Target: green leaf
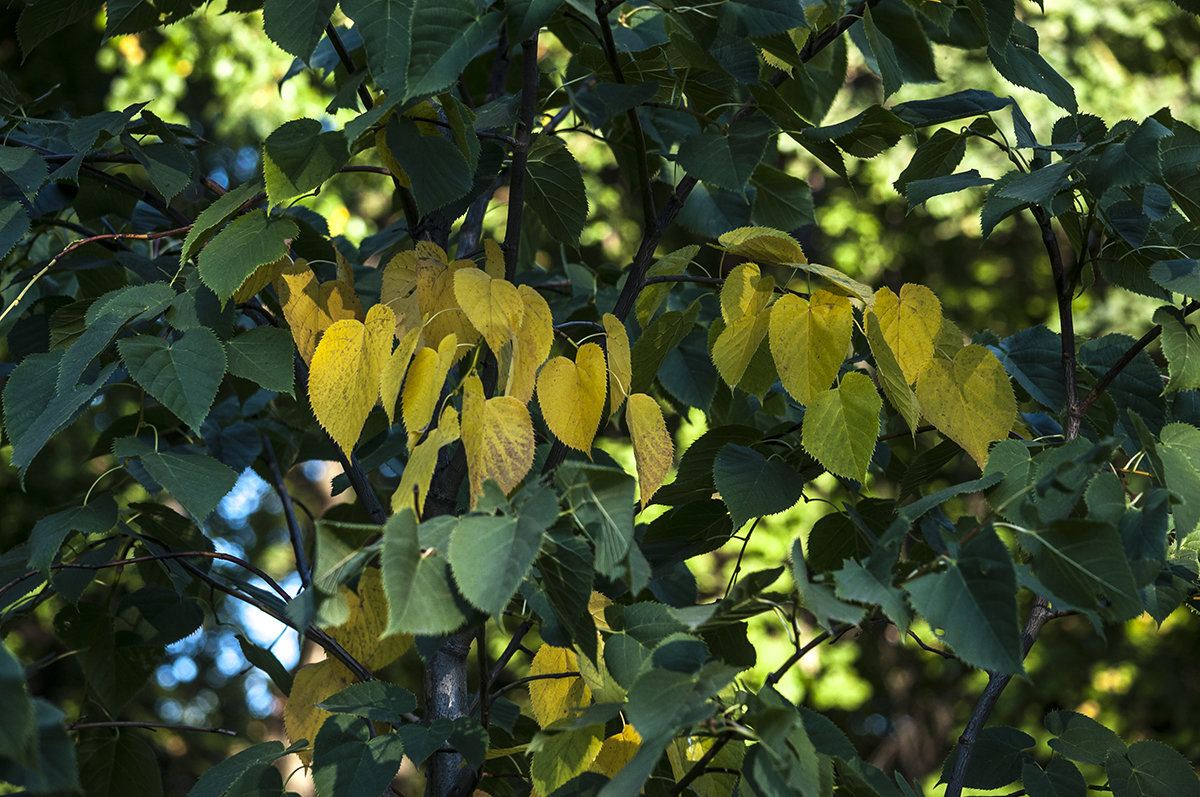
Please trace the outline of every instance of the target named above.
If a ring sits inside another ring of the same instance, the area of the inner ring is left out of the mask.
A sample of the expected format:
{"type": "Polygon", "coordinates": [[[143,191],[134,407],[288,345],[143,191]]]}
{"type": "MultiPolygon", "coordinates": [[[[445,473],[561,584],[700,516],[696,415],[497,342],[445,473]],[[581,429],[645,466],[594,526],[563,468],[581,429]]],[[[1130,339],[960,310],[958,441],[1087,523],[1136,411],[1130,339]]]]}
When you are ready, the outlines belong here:
{"type": "Polygon", "coordinates": [[[1030,397],[1051,411],[1058,412],[1065,407],[1066,397],[1061,364],[1061,336],[1042,325],[1036,325],[1022,330],[1011,336],[1000,341],[997,347],[1002,353],[1001,359],[1007,372],[1029,393],[1030,397]]]}
{"type": "Polygon", "coordinates": [[[0,171],[16,185],[28,199],[32,199],[45,182],[48,172],[45,160],[32,149],[20,147],[1,147],[0,152],[0,171]]]}
{"type": "Polygon", "coordinates": [[[1034,763],[1024,763],[1021,775],[1022,784],[1030,797],[1083,797],[1087,791],[1087,784],[1079,770],[1074,764],[1064,758],[1055,758],[1048,763],[1044,771],[1034,763]]]}
{"type": "Polygon", "coordinates": [[[651,323],[649,327],[634,341],[631,353],[631,360],[633,371],[630,393],[645,392],[650,389],[667,354],[676,348],[693,329],[700,307],[699,302],[694,302],[684,312],[673,310],[665,312],[651,323]]]}
{"type": "Polygon", "coordinates": [[[1045,718],[1045,727],[1055,738],[1048,741],[1051,749],[1070,760],[1087,764],[1102,765],[1111,754],[1124,755],[1127,750],[1125,743],[1111,730],[1090,717],[1070,711],[1061,710],[1048,713],[1045,718]]]}
{"type": "Polygon", "coordinates": [[[994,41],[988,49],[989,58],[1000,74],[1012,83],[1037,91],[1070,113],[1076,113],[1078,109],[1074,88],[1047,63],[1037,50],[1037,36],[1033,29],[1018,21],[1016,35],[1000,49],[994,41]]]}
{"type": "Polygon", "coordinates": [[[864,10],[863,23],[863,30],[870,46],[869,53],[881,78],[885,99],[895,93],[905,81],[896,51],[891,42],[876,24],[871,8],[867,6],[864,10]]]}
{"type": "Polygon", "coordinates": [[[275,207],[293,198],[317,189],[346,163],[350,155],[344,133],[338,130],[323,131],[322,123],[313,119],[301,118],[286,122],[269,135],[263,145],[263,168],[267,192],[271,206],[275,207]]]}
{"type": "Polygon", "coordinates": [[[904,136],[912,133],[914,127],[880,105],[875,105],[847,120],[833,125],[806,129],[803,134],[804,139],[815,142],[831,141],[850,155],[861,158],[872,158],[891,148],[904,136]]]}
{"type": "Polygon", "coordinates": [[[270,650],[258,646],[248,640],[245,636],[238,634],[237,639],[241,652],[247,661],[267,674],[278,690],[285,696],[290,694],[293,682],[293,677],[291,673],[270,650]]]}
{"type": "Polygon", "coordinates": [[[453,518],[437,518],[423,526],[429,526],[425,541],[419,538],[416,520],[411,511],[407,509],[389,519],[383,530],[383,548],[381,557],[384,588],[388,599],[389,617],[385,635],[396,633],[435,635],[450,633],[467,621],[455,597],[445,553],[453,518]],[[423,556],[422,542],[438,543],[426,548],[423,556]]]}
{"type": "Polygon", "coordinates": [[[397,725],[401,724],[404,715],[415,710],[417,706],[416,699],[411,692],[396,684],[379,680],[353,684],[318,703],[317,706],[333,713],[348,714],[397,725]]]}
{"type": "Polygon", "coordinates": [[[24,669],[6,645],[0,644],[0,705],[5,706],[5,722],[0,724],[0,757],[11,759],[24,766],[35,766],[37,756],[35,741],[36,724],[34,704],[29,693],[24,669]]]}
{"type": "Polygon", "coordinates": [[[818,625],[832,632],[839,623],[860,624],[865,614],[864,607],[843,602],[836,597],[833,588],[825,584],[810,582],[804,558],[802,541],[798,539],[793,542],[791,553],[791,561],[794,580],[797,586],[801,604],[816,618],[818,625]]]}
{"type": "MultiPolygon", "coordinates": [[[[552,535],[554,546],[543,551],[537,562],[545,597],[553,616],[544,620],[554,619],[565,634],[565,638],[551,644],[577,645],[586,657],[594,663],[597,655],[596,631],[594,619],[589,610],[588,605],[594,582],[594,570],[591,551],[587,542],[581,537],[558,535],[552,535]]],[[[547,631],[542,631],[548,640],[547,631]]]]}
{"type": "Polygon", "coordinates": [[[1171,507],[1177,538],[1182,539],[1194,532],[1200,524],[1200,429],[1184,423],[1170,423],[1162,429],[1157,451],[1162,463],[1164,479],[1167,487],[1182,500],[1171,507]]]}
{"type": "Polygon", "coordinates": [[[143,146],[137,143],[129,133],[123,133],[121,137],[122,142],[139,163],[146,169],[147,175],[156,190],[169,202],[188,186],[192,178],[192,160],[185,149],[175,143],[158,143],[143,146]]]}
{"type": "Polygon", "coordinates": [[[97,495],[88,505],[68,509],[42,517],[35,525],[30,535],[29,567],[48,577],[51,563],[57,555],[64,539],[74,530],[85,535],[102,533],[111,529],[117,522],[117,505],[110,494],[97,495]]]}
{"type": "Polygon", "coordinates": [[[1023,203],[1035,204],[1049,206],[1054,198],[1061,192],[1065,191],[1071,184],[1071,174],[1075,167],[1071,161],[1060,161],[1026,173],[1017,175],[1011,179],[996,184],[996,190],[999,195],[1017,200],[1023,203]]]}
{"type": "Polygon", "coordinates": [[[265,0],[263,4],[263,20],[264,30],[268,37],[286,52],[306,62],[311,58],[337,4],[336,0],[265,0]]]}
{"type": "Polygon", "coordinates": [[[995,181],[991,179],[982,177],[977,170],[972,169],[968,171],[935,178],[914,180],[908,183],[905,189],[905,195],[911,209],[918,207],[933,197],[953,193],[972,188],[990,185],[995,181]]]}
{"type": "Polygon", "coordinates": [[[36,794],[70,792],[77,793],[81,791],[75,744],[63,724],[64,716],[62,711],[47,701],[36,697],[33,701],[37,735],[31,740],[31,747],[36,750],[36,760],[32,766],[27,768],[12,760],[0,759],[0,781],[19,787],[36,794]]]}
{"type": "Polygon", "coordinates": [[[237,482],[238,474],[230,468],[210,457],[196,454],[182,454],[171,452],[157,453],[147,452],[140,454],[140,461],[152,478],[178,500],[185,510],[199,522],[204,520],[224,497],[231,491],[237,482]]]}
{"type": "Polygon", "coordinates": [[[23,56],[22,60],[27,59],[34,48],[47,38],[70,25],[95,14],[99,5],[93,0],[49,0],[24,7],[16,25],[16,32],[23,56]]]}
{"type": "Polygon", "coordinates": [[[198,265],[201,279],[218,297],[224,304],[260,266],[277,261],[287,253],[287,240],[299,236],[299,229],[293,220],[285,218],[269,218],[265,210],[257,209],[238,217],[216,235],[200,253],[198,265]]]}
{"type": "Polygon", "coordinates": [[[1033,573],[1058,597],[1081,609],[1098,609],[1115,620],[1131,619],[1141,613],[1142,608],[1121,540],[1115,528],[1109,524],[1081,519],[1056,520],[1048,529],[1039,533],[1021,531],[1023,543],[1033,552],[1033,573]],[[1101,605],[1101,598],[1107,599],[1107,605],[1101,605]]]}
{"type": "Polygon", "coordinates": [[[776,126],[762,116],[753,115],[732,122],[724,133],[711,127],[684,140],[680,145],[676,158],[679,164],[692,176],[711,184],[734,192],[743,193],[762,156],[769,138],[776,126]]]}
{"type": "Polygon", "coordinates": [[[1147,740],[1133,743],[1124,754],[1117,751],[1110,752],[1104,763],[1114,797],[1194,797],[1200,794],[1200,781],[1188,760],[1177,751],[1160,742],[1147,740]]]}
{"type": "Polygon", "coordinates": [[[713,463],[713,481],[728,509],[735,530],[751,519],[784,511],[794,505],[802,495],[804,480],[795,470],[778,460],[769,460],[753,449],[739,445],[729,444],[721,448],[713,463]]]}
{"type": "Polygon", "coordinates": [[[229,373],[255,382],[265,389],[293,395],[295,368],[295,349],[291,333],[285,329],[266,326],[251,329],[236,336],[226,344],[227,365],[229,373]]]}
{"type": "Polygon", "coordinates": [[[940,129],[918,146],[911,160],[893,184],[897,191],[903,194],[910,182],[950,175],[961,161],[965,152],[966,136],[944,129],[940,129]]]}
{"type": "Polygon", "coordinates": [[[758,37],[769,36],[796,28],[808,28],[809,24],[801,6],[782,0],[732,0],[717,7],[717,18],[721,28],[743,36],[758,37]]]}
{"type": "Polygon", "coordinates": [[[635,494],[635,480],[619,468],[571,460],[559,466],[554,475],[570,517],[595,545],[595,572],[615,578],[621,576],[623,563],[629,553],[634,534],[635,494]]]}
{"type": "Polygon", "coordinates": [[[262,184],[252,181],[231,189],[219,197],[199,214],[185,238],[181,250],[180,265],[186,263],[212,235],[217,228],[221,226],[247,202],[262,190],[262,184]]]}
{"type": "MultiPolygon", "coordinates": [[[[1035,746],[1036,742],[1032,736],[1016,728],[1001,726],[983,728],[974,745],[963,784],[966,788],[990,790],[1002,788],[1019,780],[1023,769],[1033,763],[1033,757],[1027,751],[1035,746]]],[[[947,782],[961,748],[957,744],[947,758],[942,773],[942,782],[947,782]]]]}
{"type": "Polygon", "coordinates": [[[133,379],[197,433],[208,414],[225,372],[225,351],[216,335],[207,327],[196,327],[186,332],[173,342],[151,335],[140,335],[120,340],[117,345],[123,361],[133,379]]]}
{"type": "Polygon", "coordinates": [[[370,795],[383,793],[396,775],[402,762],[404,747],[401,739],[396,733],[387,733],[368,739],[368,729],[362,721],[352,716],[334,715],[325,721],[318,732],[313,747],[313,778],[319,793],[330,795],[370,795]]]}
{"type": "Polygon", "coordinates": [[[544,531],[558,518],[558,507],[554,492],[544,489],[537,489],[516,515],[469,515],[460,519],[451,535],[449,551],[450,566],[460,591],[469,602],[490,615],[500,615],[524,579],[539,551],[544,531]]]}
{"type": "Polygon", "coordinates": [[[439,93],[453,86],[466,66],[494,37],[503,21],[503,16],[498,13],[488,13],[478,20],[478,6],[471,0],[414,0],[411,28],[411,50],[405,100],[439,93]]]}
{"type": "Polygon", "coordinates": [[[866,336],[874,357],[881,387],[890,404],[901,416],[914,435],[921,416],[921,408],[916,395],[905,376],[897,358],[884,336],[878,318],[872,313],[866,313],[866,336]]]}
{"type": "Polygon", "coordinates": [[[907,588],[914,607],[965,662],[983,669],[1005,673],[1023,673],[1020,631],[1017,616],[1017,589],[1015,569],[1009,552],[990,526],[983,526],[968,546],[964,546],[957,560],[945,555],[946,569],[919,577],[908,583],[907,588]]]}
{"type": "Polygon", "coordinates": [[[1166,392],[1171,392],[1200,387],[1200,329],[1190,322],[1179,308],[1169,305],[1158,308],[1151,319],[1162,327],[1162,350],[1168,361],[1170,380],[1166,386],[1166,392]]]}
{"type": "Polygon", "coordinates": [[[806,181],[771,167],[764,163],[759,163],[755,168],[750,181],[755,190],[752,212],[752,216],[756,224],[786,230],[795,230],[815,223],[815,213],[811,189],[806,181]]]}
{"type": "Polygon", "coordinates": [[[109,292],[95,301],[86,309],[86,330],[71,345],[62,357],[58,370],[57,390],[61,395],[74,387],[92,361],[106,348],[117,333],[126,324],[147,320],[160,314],[176,297],[175,291],[166,283],[159,282],[125,287],[109,292]]]}
{"type": "Polygon", "coordinates": [[[113,734],[102,729],[85,733],[77,743],[82,784],[88,795],[123,795],[136,794],[140,797],[157,797],[163,794],[162,777],[153,748],[138,733],[113,734]]]}
{"type": "Polygon", "coordinates": [[[924,127],[970,117],[985,115],[1002,109],[1012,104],[1012,98],[1000,98],[988,90],[970,89],[931,99],[910,101],[893,106],[891,110],[900,119],[916,127],[924,127]]]}
{"type": "Polygon", "coordinates": [[[882,581],[856,561],[847,560],[841,569],[833,574],[833,582],[836,586],[836,595],[840,598],[867,604],[878,604],[889,620],[903,632],[907,630],[912,620],[912,611],[908,604],[903,590],[893,586],[888,582],[882,581]]]}
{"type": "Polygon", "coordinates": [[[837,387],[820,393],[808,405],[802,429],[802,442],[805,449],[830,472],[860,481],[864,479],[874,451],[880,426],[879,415],[882,405],[882,400],[870,378],[861,372],[852,371],[845,374],[837,387]]]}
{"type": "Polygon", "coordinates": [[[390,96],[402,97],[406,96],[406,85],[412,47],[411,28],[414,9],[414,0],[342,0],[341,10],[355,22],[354,29],[361,32],[366,53],[367,66],[377,86],[390,96]]]}
{"type": "Polygon", "coordinates": [[[0,207],[0,259],[3,259],[26,234],[30,228],[30,220],[28,214],[22,204],[11,200],[0,207]]]}
{"type": "Polygon", "coordinates": [[[1155,262],[1150,268],[1149,272],[1151,279],[1171,292],[1179,293],[1192,299],[1200,298],[1200,261],[1190,258],[1181,258],[1155,262]]]}
{"type": "MultiPolygon", "coordinates": [[[[1153,433],[1159,433],[1165,421],[1165,405],[1161,396],[1163,385],[1159,369],[1144,349],[1139,351],[1108,386],[1107,393],[1118,408],[1118,430],[1130,440],[1138,439],[1128,414],[1134,411],[1153,433]]],[[[1078,362],[1094,379],[1100,379],[1136,342],[1129,335],[1111,334],[1085,342],[1079,349],[1078,362]]]]}
{"type": "Polygon", "coordinates": [[[465,195],[472,187],[473,173],[461,149],[453,142],[438,134],[423,135],[416,122],[406,117],[394,116],[388,122],[386,135],[388,148],[407,174],[412,185],[413,196],[419,211],[424,214],[444,206],[465,195]]]}
{"type": "Polygon", "coordinates": [[[588,214],[588,201],[579,165],[560,138],[545,134],[533,134],[527,164],[527,201],[553,239],[561,243],[573,246],[577,244],[588,214]]]}

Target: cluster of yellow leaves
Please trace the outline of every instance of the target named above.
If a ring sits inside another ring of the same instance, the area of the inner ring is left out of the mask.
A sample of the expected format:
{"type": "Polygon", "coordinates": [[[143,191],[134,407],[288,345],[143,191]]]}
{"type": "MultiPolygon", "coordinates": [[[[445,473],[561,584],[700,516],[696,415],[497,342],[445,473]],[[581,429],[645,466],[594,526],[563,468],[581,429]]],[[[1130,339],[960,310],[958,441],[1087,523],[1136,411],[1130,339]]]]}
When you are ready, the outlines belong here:
{"type": "Polygon", "coordinates": [[[765,346],[785,391],[808,409],[801,442],[824,467],[837,474],[858,479],[864,478],[879,430],[880,389],[914,431],[922,417],[964,449],[983,468],[990,444],[1006,437],[1016,421],[1016,401],[1004,367],[991,351],[979,345],[964,345],[963,334],[943,316],[939,299],[925,285],[905,284],[897,294],[887,287],[875,291],[829,268],[808,263],[798,243],[787,234],[766,228],[741,228],[719,238],[724,251],[756,261],[738,264],[729,272],[720,296],[723,327],[712,344],[711,357],[723,380],[732,387],[742,381],[752,363],[761,363],[760,348],[765,346]],[[855,329],[855,301],[861,302],[864,331],[876,362],[875,383],[863,372],[851,371],[837,380],[855,329]],[[759,264],[795,268],[829,283],[806,297],[787,290],[776,300],[774,278],[762,275],[759,264]]]}
{"type": "MultiPolygon", "coordinates": [[[[381,638],[387,624],[387,606],[379,568],[367,568],[361,576],[356,591],[343,587],[341,592],[349,611],[348,619],[341,625],[325,629],[347,652],[371,671],[376,671],[395,661],[407,651],[414,639],[408,635],[393,635],[381,638]]],[[[341,662],[329,658],[302,666],[296,673],[284,712],[285,729],[292,742],[307,738],[310,747],[298,753],[306,764],[311,761],[311,746],[321,725],[330,714],[316,705],[355,682],[356,678],[341,662]]]]}
{"type": "Polygon", "coordinates": [[[393,257],[382,270],[379,302],[365,312],[354,290],[350,266],[339,259],[337,279],[322,284],[306,261],[285,259],[261,268],[238,293],[247,298],[273,281],[300,354],[309,365],[308,396],[317,420],[347,456],[352,452],[373,409],[381,404],[390,422],[403,421],[411,457],[391,503],[395,511],[408,507],[421,514],[440,448],[461,439],[466,452],[472,496],[477,496],[489,478],[511,493],[531,469],[536,441],[528,406],[535,396],[550,432],[571,448],[588,452],[599,428],[629,400],[626,418],[634,441],[643,505],[661,485],[673,462],[674,449],[659,405],[647,394],[628,395],[632,379],[631,346],[623,324],[612,314],[603,316],[605,347],[586,341],[572,357],[550,357],[554,334],[550,307],[536,290],[504,280],[503,255],[498,243],[485,241],[483,268],[467,258],[451,261],[440,247],[427,241],[393,257]],[[488,397],[473,364],[464,369],[458,385],[446,385],[450,373],[479,343],[487,347],[498,365],[497,394],[488,397]],[[447,400],[461,390],[461,418],[447,400]]]}

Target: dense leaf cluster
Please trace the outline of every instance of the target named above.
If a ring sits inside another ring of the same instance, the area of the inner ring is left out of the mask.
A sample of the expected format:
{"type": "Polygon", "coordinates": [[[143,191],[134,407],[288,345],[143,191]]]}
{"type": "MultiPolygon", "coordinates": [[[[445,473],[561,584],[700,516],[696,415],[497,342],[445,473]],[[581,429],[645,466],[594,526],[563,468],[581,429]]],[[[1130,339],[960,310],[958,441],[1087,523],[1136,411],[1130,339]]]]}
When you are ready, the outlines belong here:
{"type": "MultiPolygon", "coordinates": [[[[1189,317],[1200,305],[1200,133],[1167,111],[1109,125],[1079,110],[1075,90],[1040,54],[1036,17],[1003,0],[656,3],[434,0],[230,1],[228,12],[261,14],[265,35],[306,69],[336,86],[325,116],[292,118],[264,138],[255,176],[231,186],[205,170],[205,138],[142,103],[74,118],[0,80],[4,134],[0,149],[0,371],[6,464],[23,484],[93,429],[69,466],[101,462],[95,483],[64,495],[0,557],[0,606],[6,631],[49,617],[55,655],[69,653],[87,677],[80,693],[54,701],[25,683],[42,667],[18,641],[0,651],[0,780],[31,793],[160,793],[153,748],[135,728],[165,725],[133,711],[167,646],[231,616],[229,601],[249,605],[296,630],[327,656],[293,672],[244,639],[241,649],[284,696],[288,742],[258,740],[200,776],[193,795],[283,793],[280,758],[299,755],[322,795],[384,794],[406,760],[422,769],[428,794],[601,794],[917,795],[923,786],[865,762],[841,728],[778,688],[787,672],[818,646],[872,624],[933,630],[936,652],[987,672],[989,680],[942,772],[946,790],[1019,788],[1030,794],[1195,795],[1200,784],[1185,757],[1156,741],[1127,743],[1095,720],[1065,709],[1045,716],[1048,750],[1018,728],[986,727],[992,707],[1048,621],[1073,614],[1097,629],[1147,614],[1160,623],[1200,591],[1200,336],[1189,317]],[[873,159],[907,139],[917,148],[893,183],[912,206],[978,187],[984,236],[1010,215],[1030,214],[1041,236],[1058,316],[1004,338],[955,326],[955,310],[923,284],[870,285],[808,257],[794,233],[819,220],[807,182],[781,166],[790,150],[845,179],[848,159],[873,159]],[[837,509],[794,535],[787,562],[743,575],[718,596],[702,594],[693,563],[762,521],[817,496],[837,509]],[[267,477],[281,500],[291,557],[284,569],[213,543],[213,512],[250,467],[267,477]],[[616,264],[593,269],[575,261],[590,225],[582,152],[598,146],[641,231],[616,264]],[[938,83],[937,49],[977,51],[1004,80],[1048,97],[1064,114],[1049,130],[1036,130],[1014,99],[949,81],[943,96],[889,102],[904,85],[938,83]],[[355,244],[302,203],[361,173],[388,185],[402,219],[355,244]],[[1144,337],[1075,335],[1073,300],[1100,282],[1159,302],[1144,337]],[[337,460],[354,506],[304,522],[283,475],[307,460],[337,460]],[[747,621],[773,612],[793,648],[760,684],[744,676],[761,659],[747,621]],[[853,60],[877,75],[884,102],[847,110],[835,105],[853,60]],[[707,427],[676,457],[674,432],[696,410],[707,427]],[[599,436],[631,447],[633,475],[595,444],[599,436]],[[985,144],[1007,163],[968,160],[968,144],[985,144]],[[506,641],[489,662],[488,633],[506,641]]],[[[192,2],[107,2],[105,36],[141,33],[192,15],[192,2]]],[[[29,4],[16,28],[26,53],[99,3],[29,4]]]]}

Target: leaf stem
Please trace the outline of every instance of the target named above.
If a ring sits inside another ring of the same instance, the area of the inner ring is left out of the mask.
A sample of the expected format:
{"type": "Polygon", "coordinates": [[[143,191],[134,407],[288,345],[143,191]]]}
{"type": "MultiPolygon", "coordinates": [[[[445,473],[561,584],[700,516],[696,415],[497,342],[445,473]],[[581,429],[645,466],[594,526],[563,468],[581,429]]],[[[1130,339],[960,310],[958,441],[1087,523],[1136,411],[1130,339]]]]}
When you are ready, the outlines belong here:
{"type": "Polygon", "coordinates": [[[266,460],[274,488],[280,499],[289,533],[294,555],[295,565],[303,587],[307,591],[312,585],[311,569],[305,554],[303,536],[297,520],[291,496],[284,482],[284,478],[272,445],[266,434],[261,435],[264,456],[266,460]]]}
{"type": "Polygon", "coordinates": [[[196,732],[213,733],[233,737],[238,735],[235,731],[217,727],[206,727],[142,721],[98,721],[94,722],[77,722],[69,724],[66,728],[73,731],[100,728],[117,728],[126,727],[141,728],[151,730],[170,730],[184,732],[196,732]]]}
{"type": "MultiPolygon", "coordinates": [[[[351,55],[345,46],[332,23],[326,23],[325,32],[341,62],[352,76],[359,71],[351,55]]],[[[374,104],[370,94],[365,85],[360,83],[357,90],[358,95],[364,106],[364,110],[371,110],[374,104]]]]}

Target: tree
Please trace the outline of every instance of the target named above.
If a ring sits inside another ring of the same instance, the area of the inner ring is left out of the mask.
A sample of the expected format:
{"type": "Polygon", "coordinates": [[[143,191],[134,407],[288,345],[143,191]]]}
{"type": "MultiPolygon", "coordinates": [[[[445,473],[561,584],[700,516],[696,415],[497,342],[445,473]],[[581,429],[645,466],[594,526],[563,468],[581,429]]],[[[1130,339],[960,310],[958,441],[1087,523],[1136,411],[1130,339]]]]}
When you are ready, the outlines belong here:
{"type": "MultiPolygon", "coordinates": [[[[803,657],[859,628],[884,625],[989,676],[943,772],[947,793],[1013,787],[1034,795],[1083,794],[1089,783],[1120,795],[1200,793],[1188,759],[1157,740],[1128,742],[1096,720],[1065,709],[1044,716],[1048,750],[1022,729],[987,725],[992,709],[1049,620],[1084,617],[1097,631],[1147,613],[1160,623],[1197,594],[1200,511],[1200,338],[1188,317],[1199,305],[1200,132],[1166,111],[1112,125],[1079,110],[1074,87],[1040,55],[1036,19],[1001,2],[660,5],[447,2],[310,4],[230,2],[228,12],[262,14],[264,35],[333,88],[328,109],[292,113],[257,144],[262,157],[246,179],[218,178],[208,134],[156,114],[153,102],[75,115],[0,79],[6,133],[0,149],[4,432],[9,469],[31,491],[5,541],[3,690],[11,730],[0,734],[0,779],[33,793],[162,791],[145,727],[195,731],[138,701],[168,645],[251,606],[300,632],[327,657],[293,672],[243,636],[242,651],[286,696],[287,741],[259,740],[203,773],[194,794],[282,793],[277,758],[299,752],[323,795],[385,793],[405,757],[424,768],[427,794],[727,794],[919,794],[920,784],[871,766],[830,718],[790,699],[777,687],[803,657]],[[1030,216],[1053,284],[1054,327],[1030,324],[1004,337],[955,325],[956,308],[922,284],[869,285],[805,254],[816,210],[799,165],[818,163],[836,177],[906,141],[916,146],[890,180],[912,208],[966,191],[988,236],[1009,216],[1030,216]],[[689,563],[741,534],[742,551],[765,519],[817,497],[837,508],[789,540],[787,561],[742,575],[716,596],[702,595],[689,563]],[[287,565],[253,539],[242,550],[214,544],[215,508],[250,467],[274,486],[287,526],[287,565]],[[364,176],[387,184],[401,220],[354,244],[310,206],[364,176]],[[1157,303],[1145,335],[1076,335],[1075,297],[1117,287],[1157,303]],[[1062,109],[1044,130],[1009,96],[939,78],[935,48],[985,55],[991,71],[1062,109]],[[306,460],[336,460],[354,502],[305,523],[284,475],[306,460]],[[772,612],[791,644],[760,684],[741,677],[765,648],[746,623],[772,612]],[[880,96],[855,108],[837,105],[853,52],[879,77],[880,96]],[[583,163],[624,194],[591,214],[583,163]],[[609,263],[593,240],[599,226],[635,232],[609,263]],[[697,409],[707,428],[676,457],[677,432],[697,409]],[[66,655],[84,678],[64,689],[48,674],[66,655]],[[630,473],[596,444],[600,436],[631,452],[630,473]],[[910,85],[937,90],[895,101],[910,85]]],[[[87,1],[27,5],[15,26],[26,56],[62,27],[100,9],[87,1]]],[[[193,3],[108,3],[105,37],[150,31],[193,14],[193,3]]]]}

